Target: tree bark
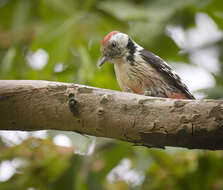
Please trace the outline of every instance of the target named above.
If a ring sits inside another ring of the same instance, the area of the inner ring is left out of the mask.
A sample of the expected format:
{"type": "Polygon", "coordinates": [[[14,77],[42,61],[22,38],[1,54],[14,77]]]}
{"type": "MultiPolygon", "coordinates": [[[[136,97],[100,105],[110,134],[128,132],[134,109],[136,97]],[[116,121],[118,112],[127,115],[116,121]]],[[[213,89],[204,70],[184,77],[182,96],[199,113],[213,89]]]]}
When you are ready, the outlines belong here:
{"type": "Polygon", "coordinates": [[[55,82],[41,81],[7,80],[0,80],[0,130],[25,130],[27,131],[53,129],[79,132],[83,134],[119,139],[150,147],[164,148],[165,146],[184,147],[191,149],[223,149],[223,101],[217,100],[182,100],[150,97],[128,93],[121,92],[97,88],[76,84],[55,82]]]}

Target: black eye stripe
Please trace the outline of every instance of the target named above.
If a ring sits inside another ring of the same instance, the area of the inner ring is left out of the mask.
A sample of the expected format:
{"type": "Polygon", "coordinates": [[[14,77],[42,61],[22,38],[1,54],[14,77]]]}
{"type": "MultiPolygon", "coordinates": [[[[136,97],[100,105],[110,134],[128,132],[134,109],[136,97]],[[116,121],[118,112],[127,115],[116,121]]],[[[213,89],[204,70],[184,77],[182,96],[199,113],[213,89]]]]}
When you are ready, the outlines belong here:
{"type": "Polygon", "coordinates": [[[131,65],[134,65],[134,55],[136,51],[136,47],[132,40],[129,38],[128,41],[127,48],[129,52],[129,56],[128,54],[127,59],[129,61],[131,65]]]}

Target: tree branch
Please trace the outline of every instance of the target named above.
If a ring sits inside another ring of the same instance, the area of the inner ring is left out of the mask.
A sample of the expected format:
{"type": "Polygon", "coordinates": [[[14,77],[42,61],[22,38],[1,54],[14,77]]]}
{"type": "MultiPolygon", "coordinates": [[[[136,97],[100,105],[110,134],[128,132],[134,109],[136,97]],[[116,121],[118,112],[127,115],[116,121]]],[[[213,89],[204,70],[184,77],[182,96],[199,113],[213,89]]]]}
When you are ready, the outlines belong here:
{"type": "Polygon", "coordinates": [[[150,147],[155,147],[164,148],[165,146],[186,147],[192,149],[223,149],[223,101],[215,100],[182,100],[148,97],[139,95],[96,88],[76,84],[55,82],[39,81],[0,80],[0,130],[27,130],[25,131],[52,129],[74,131],[85,134],[119,139],[150,147]]]}

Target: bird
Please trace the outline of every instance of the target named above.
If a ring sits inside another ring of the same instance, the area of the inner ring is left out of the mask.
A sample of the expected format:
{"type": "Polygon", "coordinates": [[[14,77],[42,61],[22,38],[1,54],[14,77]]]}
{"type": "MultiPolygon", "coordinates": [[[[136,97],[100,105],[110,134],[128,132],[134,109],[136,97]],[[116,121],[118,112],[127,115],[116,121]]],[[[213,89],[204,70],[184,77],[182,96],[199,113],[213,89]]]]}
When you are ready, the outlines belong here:
{"type": "Polygon", "coordinates": [[[133,39],[126,34],[118,31],[112,31],[105,36],[101,44],[100,49],[102,56],[98,62],[98,67],[101,68],[104,63],[107,62],[113,63],[116,76],[118,83],[122,91],[127,92],[148,96],[165,98],[182,99],[196,99],[188,89],[188,87],[184,84],[179,76],[163,59],[151,52],[146,50],[135,42],[133,39]]]}

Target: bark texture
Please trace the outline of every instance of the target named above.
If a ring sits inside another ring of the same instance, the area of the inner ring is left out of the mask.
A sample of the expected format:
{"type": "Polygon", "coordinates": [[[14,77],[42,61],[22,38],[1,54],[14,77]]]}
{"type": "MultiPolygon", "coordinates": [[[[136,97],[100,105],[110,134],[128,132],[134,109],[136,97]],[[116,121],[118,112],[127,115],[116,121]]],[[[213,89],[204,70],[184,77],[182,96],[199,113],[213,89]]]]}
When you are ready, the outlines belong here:
{"type": "Polygon", "coordinates": [[[24,130],[28,131],[39,130],[52,129],[72,131],[90,135],[113,138],[131,142],[149,147],[155,147],[164,148],[165,146],[184,147],[192,149],[223,149],[223,101],[217,100],[181,100],[161,98],[154,98],[134,94],[96,88],[76,84],[42,81],[38,81],[0,80],[0,130],[24,130]]]}

